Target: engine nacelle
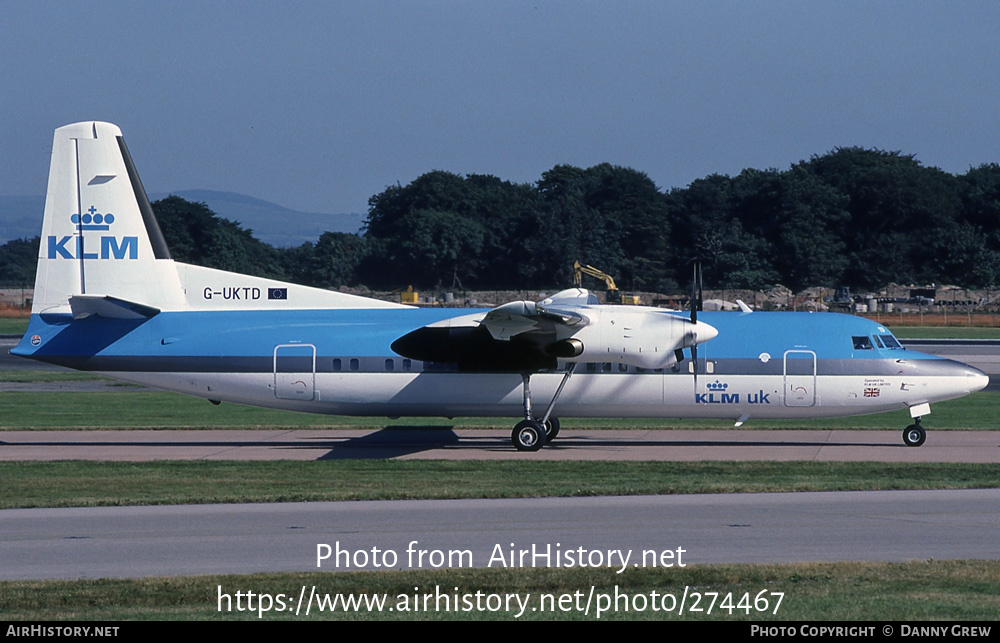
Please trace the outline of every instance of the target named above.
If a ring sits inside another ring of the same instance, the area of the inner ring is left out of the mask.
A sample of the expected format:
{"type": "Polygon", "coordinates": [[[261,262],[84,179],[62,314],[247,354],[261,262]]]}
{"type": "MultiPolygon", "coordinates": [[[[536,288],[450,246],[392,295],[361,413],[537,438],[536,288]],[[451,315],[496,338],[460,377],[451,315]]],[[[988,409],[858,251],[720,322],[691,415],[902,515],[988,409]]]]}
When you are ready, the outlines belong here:
{"type": "Polygon", "coordinates": [[[463,371],[492,372],[532,372],[557,368],[557,359],[572,362],[615,362],[651,370],[670,367],[682,359],[682,350],[711,339],[717,335],[716,329],[702,322],[693,322],[683,314],[655,308],[612,306],[575,303],[584,296],[572,292],[572,298],[553,297],[537,305],[532,302],[511,302],[486,313],[475,313],[443,320],[415,330],[397,339],[391,346],[396,353],[415,360],[453,364],[463,371]]]}
{"type": "Polygon", "coordinates": [[[551,348],[558,358],[573,362],[602,362],[623,363],[646,369],[668,368],[678,362],[678,351],[712,339],[718,334],[715,328],[703,322],[693,323],[685,316],[651,308],[636,309],[613,306],[601,306],[598,314],[592,309],[588,311],[589,325],[578,330],[571,338],[559,340],[551,348]]]}
{"type": "Polygon", "coordinates": [[[551,356],[566,359],[580,357],[584,352],[584,347],[583,342],[575,338],[571,338],[558,341],[546,347],[546,353],[551,356]]]}

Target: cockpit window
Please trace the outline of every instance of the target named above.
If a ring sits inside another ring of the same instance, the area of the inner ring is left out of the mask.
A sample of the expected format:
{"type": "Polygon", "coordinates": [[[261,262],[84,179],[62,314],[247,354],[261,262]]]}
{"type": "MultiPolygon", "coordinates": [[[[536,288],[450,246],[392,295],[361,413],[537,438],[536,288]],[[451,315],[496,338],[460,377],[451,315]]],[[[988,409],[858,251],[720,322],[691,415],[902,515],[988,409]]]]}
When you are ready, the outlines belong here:
{"type": "Polygon", "coordinates": [[[853,345],[855,350],[873,350],[874,348],[870,337],[866,336],[853,336],[853,345]]]}
{"type": "Polygon", "coordinates": [[[881,335],[881,338],[887,348],[894,349],[902,348],[901,344],[898,341],[892,334],[881,335]]]}
{"type": "Polygon", "coordinates": [[[879,349],[884,348],[884,345],[882,341],[878,335],[872,335],[875,344],[879,349]]]}

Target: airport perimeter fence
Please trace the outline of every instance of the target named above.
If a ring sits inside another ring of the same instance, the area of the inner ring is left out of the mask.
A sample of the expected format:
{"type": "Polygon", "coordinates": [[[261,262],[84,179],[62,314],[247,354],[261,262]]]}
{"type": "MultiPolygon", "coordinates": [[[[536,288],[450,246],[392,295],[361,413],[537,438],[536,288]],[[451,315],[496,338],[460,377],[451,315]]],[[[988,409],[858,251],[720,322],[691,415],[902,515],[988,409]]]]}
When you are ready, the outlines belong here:
{"type": "Polygon", "coordinates": [[[23,310],[25,311],[30,310],[33,299],[33,293],[34,289],[29,285],[24,285],[18,284],[10,285],[0,284],[0,314],[7,316],[20,316],[13,313],[23,310]]]}

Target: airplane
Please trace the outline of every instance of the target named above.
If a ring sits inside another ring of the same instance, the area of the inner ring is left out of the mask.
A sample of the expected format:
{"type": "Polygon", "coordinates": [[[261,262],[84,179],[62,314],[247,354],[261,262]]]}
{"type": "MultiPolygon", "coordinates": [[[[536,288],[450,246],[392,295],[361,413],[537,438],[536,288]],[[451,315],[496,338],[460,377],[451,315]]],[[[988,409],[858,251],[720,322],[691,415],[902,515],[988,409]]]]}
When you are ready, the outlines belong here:
{"type": "Polygon", "coordinates": [[[32,309],[28,330],[12,354],[210,400],[308,412],[356,416],[519,417],[510,437],[515,449],[534,452],[557,437],[560,426],[555,407],[573,417],[706,418],[734,421],[737,427],[751,419],[804,419],[861,415],[908,408],[913,422],[902,431],[905,445],[920,446],[927,437],[921,422],[933,403],[983,390],[989,379],[982,371],[958,362],[905,349],[887,328],[867,319],[844,314],[752,311],[743,304],[739,312],[672,311],[653,307],[602,305],[584,288],[566,290],[539,301],[515,301],[490,309],[420,308],[173,261],[118,126],[88,120],[55,130],[32,309]],[[545,410],[538,413],[532,399],[541,399],[545,410]]]}

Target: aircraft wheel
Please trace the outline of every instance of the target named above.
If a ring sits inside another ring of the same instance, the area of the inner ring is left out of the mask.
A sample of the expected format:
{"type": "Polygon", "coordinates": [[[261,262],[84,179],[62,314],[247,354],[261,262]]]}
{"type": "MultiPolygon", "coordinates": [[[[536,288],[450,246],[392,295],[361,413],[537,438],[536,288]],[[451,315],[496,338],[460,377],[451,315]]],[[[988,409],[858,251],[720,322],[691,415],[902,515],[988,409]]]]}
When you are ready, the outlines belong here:
{"type": "Polygon", "coordinates": [[[536,421],[527,419],[520,422],[514,427],[511,438],[514,445],[519,451],[537,451],[542,447],[546,440],[546,432],[542,425],[536,421]]]}
{"type": "Polygon", "coordinates": [[[551,441],[557,437],[560,429],[560,423],[557,417],[551,416],[544,425],[546,436],[546,441],[551,441]]]}
{"type": "Polygon", "coordinates": [[[903,440],[906,445],[912,447],[919,447],[926,441],[926,431],[918,424],[912,424],[903,431],[903,440]]]}

